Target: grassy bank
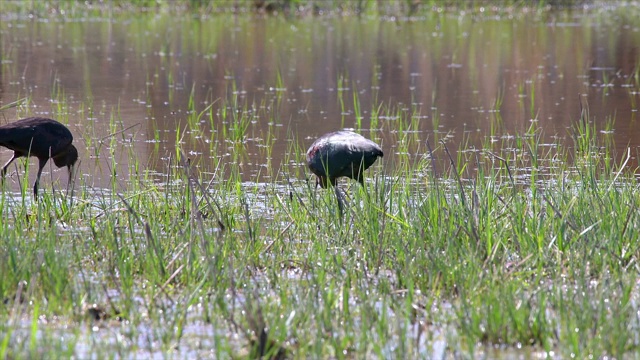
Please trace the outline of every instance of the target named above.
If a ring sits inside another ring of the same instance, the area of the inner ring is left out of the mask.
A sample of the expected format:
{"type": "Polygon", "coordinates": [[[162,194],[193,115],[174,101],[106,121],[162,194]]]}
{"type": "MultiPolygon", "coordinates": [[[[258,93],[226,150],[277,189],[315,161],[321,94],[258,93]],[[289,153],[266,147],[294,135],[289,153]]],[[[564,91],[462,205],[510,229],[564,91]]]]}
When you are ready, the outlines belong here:
{"type": "MultiPolygon", "coordinates": [[[[397,136],[398,151],[383,158],[394,166],[374,166],[364,188],[342,182],[350,201],[344,218],[340,218],[334,192],[314,189],[303,166],[267,170],[273,180],[259,183],[241,183],[239,163],[216,160],[215,174],[202,174],[177,147],[161,176],[144,171],[144,161],[133,151],[127,151],[132,176],[126,182],[114,175],[112,189],[93,189],[79,176],[71,196],[60,184],[46,185],[41,202],[31,202],[30,185],[24,181],[22,195],[3,190],[0,200],[2,242],[0,256],[0,358],[88,356],[148,357],[157,354],[226,358],[236,355],[305,358],[338,357],[422,358],[543,353],[579,358],[608,355],[618,358],[638,350],[638,259],[640,244],[638,188],[625,154],[612,154],[612,143],[592,124],[586,111],[572,129],[573,144],[541,144],[541,131],[533,127],[525,133],[502,138],[480,149],[448,148],[446,141],[423,134],[401,131],[411,123],[412,115],[379,105],[367,135],[377,141],[380,135],[397,136]]],[[[276,116],[223,110],[239,106],[233,97],[195,114],[183,136],[197,136],[201,120],[217,118],[225,125],[211,144],[236,143],[241,157],[243,136],[252,126],[246,116],[276,116]]],[[[117,111],[111,116],[113,136],[90,143],[89,150],[106,157],[123,145],[117,111]]],[[[301,163],[307,144],[298,139],[289,148],[290,163],[301,163]]],[[[265,154],[269,154],[269,137],[265,135],[265,154]]]]}

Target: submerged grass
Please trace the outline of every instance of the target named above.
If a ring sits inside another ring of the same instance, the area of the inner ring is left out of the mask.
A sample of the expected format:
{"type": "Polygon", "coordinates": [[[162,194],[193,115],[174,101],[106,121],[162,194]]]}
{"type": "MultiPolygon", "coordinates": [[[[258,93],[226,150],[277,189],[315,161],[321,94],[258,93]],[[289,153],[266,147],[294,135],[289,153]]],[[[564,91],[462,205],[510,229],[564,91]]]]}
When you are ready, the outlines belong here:
{"type": "MultiPolygon", "coordinates": [[[[256,119],[277,124],[278,105],[242,103],[233,87],[227,99],[208,102],[203,110],[190,101],[188,122],[178,129],[176,154],[171,154],[162,180],[145,174],[145,162],[130,147],[121,152],[129,165],[129,180],[122,182],[115,173],[116,149],[127,146],[117,108],[112,111],[109,137],[90,140],[94,152],[114,159],[108,172],[114,182],[109,190],[93,189],[79,179],[72,198],[67,191],[43,191],[41,202],[31,202],[28,183],[20,195],[3,190],[0,195],[1,229],[0,276],[0,358],[40,357],[47,353],[56,357],[98,357],[116,354],[123,357],[178,356],[297,358],[346,357],[415,358],[481,356],[498,348],[582,358],[590,356],[620,358],[638,351],[640,327],[637,282],[640,242],[638,186],[625,160],[614,159],[611,141],[591,121],[586,104],[573,129],[574,146],[541,146],[541,132],[534,124],[525,132],[478,150],[464,145],[452,149],[444,137],[428,141],[414,129],[421,109],[402,110],[395,104],[373,106],[370,137],[393,136],[397,153],[384,156],[393,166],[376,165],[364,187],[342,183],[349,203],[341,220],[334,193],[314,188],[302,166],[264,170],[270,176],[267,182],[241,183],[242,152],[247,138],[261,137],[264,154],[270,154],[279,128],[269,125],[267,134],[255,133],[256,119]],[[223,146],[237,152],[229,163],[218,160],[214,174],[201,173],[180,148],[185,141],[203,141],[203,123],[213,126],[211,147],[223,146]]],[[[295,140],[288,144],[286,164],[302,164],[306,145],[287,130],[295,140]]],[[[63,92],[59,91],[53,112],[66,112],[63,92]]],[[[359,101],[354,89],[353,105],[357,110],[359,101]]]]}

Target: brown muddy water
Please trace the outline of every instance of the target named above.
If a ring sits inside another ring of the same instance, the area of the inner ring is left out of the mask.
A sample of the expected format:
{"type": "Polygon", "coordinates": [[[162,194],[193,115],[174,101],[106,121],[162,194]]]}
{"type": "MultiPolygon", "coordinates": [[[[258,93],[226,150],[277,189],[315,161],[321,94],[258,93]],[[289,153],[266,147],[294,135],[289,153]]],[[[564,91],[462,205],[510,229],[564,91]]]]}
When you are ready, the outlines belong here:
{"type": "MultiPolygon", "coordinates": [[[[379,109],[375,138],[385,150],[385,163],[392,163],[399,132],[417,132],[425,141],[436,133],[447,134],[454,149],[467,137],[469,146],[481,147],[484,141],[524,133],[534,122],[545,141],[571,144],[571,125],[579,118],[581,102],[589,106],[591,118],[603,132],[608,122],[619,154],[630,148],[634,159],[640,147],[639,105],[640,99],[640,24],[621,7],[549,12],[521,11],[513,13],[493,9],[482,13],[433,13],[412,20],[320,17],[296,18],[233,16],[196,17],[189,15],[120,14],[101,18],[68,19],[58,16],[47,18],[0,14],[0,107],[28,96],[27,104],[0,112],[0,123],[35,115],[52,117],[70,125],[82,157],[81,175],[89,186],[108,187],[114,172],[121,182],[133,171],[166,172],[170,155],[175,154],[177,142],[203,172],[215,172],[218,162],[241,162],[244,181],[266,181],[283,171],[302,170],[300,148],[306,149],[317,135],[345,127],[362,128],[365,135],[370,131],[372,114],[379,109]],[[234,111],[249,120],[235,145],[226,140],[237,127],[227,120],[234,111]],[[400,113],[414,120],[411,127],[396,125],[400,113]],[[136,157],[143,169],[134,169],[131,159],[136,157]],[[204,111],[204,116],[193,121],[193,115],[204,111]]],[[[1,150],[0,161],[7,161],[11,152],[1,150]]],[[[54,171],[65,182],[64,171],[54,171]]]]}

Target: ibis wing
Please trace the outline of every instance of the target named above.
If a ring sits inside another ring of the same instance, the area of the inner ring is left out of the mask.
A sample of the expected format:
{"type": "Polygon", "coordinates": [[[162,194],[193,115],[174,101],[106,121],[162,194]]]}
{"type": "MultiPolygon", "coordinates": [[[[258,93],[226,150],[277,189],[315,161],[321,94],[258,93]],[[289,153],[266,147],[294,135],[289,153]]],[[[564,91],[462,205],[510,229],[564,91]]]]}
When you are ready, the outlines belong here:
{"type": "Polygon", "coordinates": [[[368,151],[357,144],[343,142],[339,142],[334,144],[333,152],[340,155],[331,157],[330,161],[328,164],[329,173],[331,177],[342,176],[352,177],[356,174],[356,177],[358,172],[354,173],[354,169],[359,169],[364,160],[366,162],[368,151]]]}
{"type": "Polygon", "coordinates": [[[325,143],[317,149],[317,153],[315,153],[309,165],[316,175],[331,177],[340,176],[340,171],[351,164],[350,153],[348,146],[348,144],[342,143],[325,143]]]}

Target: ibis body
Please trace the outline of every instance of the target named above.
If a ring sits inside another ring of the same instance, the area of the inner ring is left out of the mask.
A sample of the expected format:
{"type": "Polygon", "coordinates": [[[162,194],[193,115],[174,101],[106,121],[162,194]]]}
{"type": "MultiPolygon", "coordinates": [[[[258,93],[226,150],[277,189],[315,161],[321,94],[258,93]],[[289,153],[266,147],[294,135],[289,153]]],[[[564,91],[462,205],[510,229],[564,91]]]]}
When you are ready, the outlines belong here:
{"type": "Polygon", "coordinates": [[[73,137],[68,128],[62,124],[52,119],[36,117],[32,117],[19,120],[15,122],[0,126],[0,145],[14,151],[13,157],[1,169],[3,179],[10,164],[17,158],[29,156],[37,157],[39,161],[39,166],[36,180],[33,188],[35,197],[37,198],[39,181],[44,167],[49,159],[53,159],[56,166],[60,168],[64,166],[68,168],[70,180],[71,179],[73,167],[78,159],[78,151],[72,143],[73,137]]]}
{"type": "Polygon", "coordinates": [[[363,172],[372,165],[376,161],[378,157],[383,157],[383,152],[379,145],[372,141],[354,132],[342,130],[326,134],[317,139],[308,150],[306,157],[308,167],[317,177],[317,183],[323,187],[334,186],[337,178],[342,177],[346,177],[357,180],[364,186],[363,172]]]}

